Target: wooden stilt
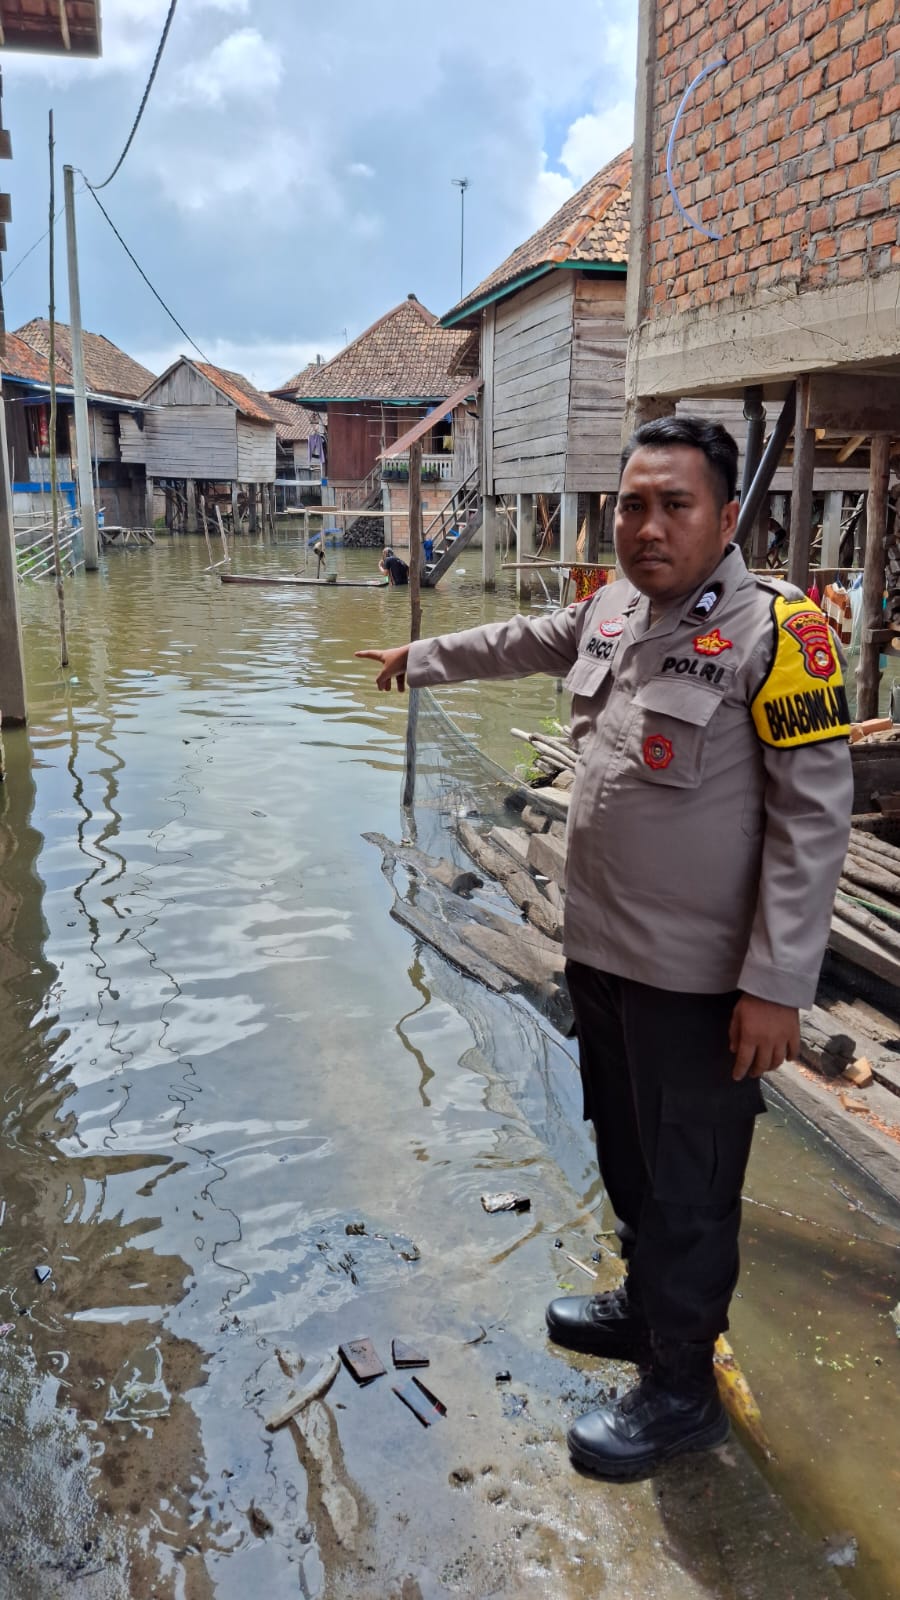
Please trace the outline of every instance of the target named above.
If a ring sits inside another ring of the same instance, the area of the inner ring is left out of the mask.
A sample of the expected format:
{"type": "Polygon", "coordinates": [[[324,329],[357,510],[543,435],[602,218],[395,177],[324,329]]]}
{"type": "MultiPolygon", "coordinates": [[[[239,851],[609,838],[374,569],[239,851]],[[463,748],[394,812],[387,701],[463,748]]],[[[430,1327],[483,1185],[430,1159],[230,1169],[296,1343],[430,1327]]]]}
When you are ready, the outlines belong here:
{"type": "Polygon", "coordinates": [[[805,592],[809,585],[812,503],[815,442],[815,431],[807,426],[809,378],[805,375],[798,380],[797,388],[792,477],[791,518],[788,570],[788,580],[805,592]]]}
{"type": "Polygon", "coordinates": [[[497,501],[495,496],[485,495],[482,500],[482,580],[484,590],[494,590],[496,583],[496,574],[498,531],[497,501]]]}
{"type": "Polygon", "coordinates": [[[239,508],[239,482],[233,481],[231,485],[232,519],[232,534],[233,538],[237,537],[241,530],[241,522],[239,508]]]}
{"type": "MultiPolygon", "coordinates": [[[[516,513],[516,564],[527,563],[535,554],[535,529],[536,525],[535,498],[533,494],[518,494],[517,498],[516,513]]],[[[520,570],[517,566],[516,577],[516,588],[518,601],[530,597],[532,590],[531,578],[527,570],[520,570]]]]}
{"type": "Polygon", "coordinates": [[[890,465],[891,437],[880,433],[872,438],[871,451],[863,593],[862,630],[859,661],[857,672],[857,720],[877,717],[880,680],[879,659],[882,647],[881,632],[884,625],[883,608],[885,565],[885,539],[888,510],[888,488],[890,465]]]}

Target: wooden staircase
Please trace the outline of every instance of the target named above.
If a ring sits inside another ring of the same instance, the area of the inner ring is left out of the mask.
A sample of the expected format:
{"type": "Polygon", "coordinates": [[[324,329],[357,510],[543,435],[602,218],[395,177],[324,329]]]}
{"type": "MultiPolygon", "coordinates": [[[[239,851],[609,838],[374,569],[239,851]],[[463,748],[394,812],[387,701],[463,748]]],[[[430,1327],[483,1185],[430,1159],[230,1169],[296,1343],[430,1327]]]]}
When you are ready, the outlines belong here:
{"type": "Polygon", "coordinates": [[[478,487],[478,471],[476,467],[438,511],[423,531],[423,541],[432,540],[432,559],[424,564],[422,578],[423,587],[434,587],[470,542],[482,525],[482,511],[478,487]]]}
{"type": "MultiPolygon", "coordinates": [[[[364,479],[351,489],[339,492],[339,508],[347,511],[358,510],[359,518],[347,519],[343,524],[344,537],[356,525],[356,521],[365,516],[367,510],[381,507],[382,495],[382,474],[381,463],[377,462],[364,479]]],[[[326,516],[328,508],[324,507],[324,511],[326,516]]]]}

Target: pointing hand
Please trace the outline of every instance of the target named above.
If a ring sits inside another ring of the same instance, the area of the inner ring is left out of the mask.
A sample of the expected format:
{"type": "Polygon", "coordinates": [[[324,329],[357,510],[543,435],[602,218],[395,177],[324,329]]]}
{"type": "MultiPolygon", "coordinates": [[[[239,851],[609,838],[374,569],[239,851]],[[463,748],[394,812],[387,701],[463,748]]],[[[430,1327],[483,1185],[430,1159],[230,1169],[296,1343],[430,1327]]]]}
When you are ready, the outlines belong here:
{"type": "Polygon", "coordinates": [[[405,684],[409,645],[386,650],[363,650],[355,652],[355,658],[372,659],[382,664],[376,679],[376,685],[379,690],[389,691],[395,678],[397,690],[403,692],[405,684]]]}

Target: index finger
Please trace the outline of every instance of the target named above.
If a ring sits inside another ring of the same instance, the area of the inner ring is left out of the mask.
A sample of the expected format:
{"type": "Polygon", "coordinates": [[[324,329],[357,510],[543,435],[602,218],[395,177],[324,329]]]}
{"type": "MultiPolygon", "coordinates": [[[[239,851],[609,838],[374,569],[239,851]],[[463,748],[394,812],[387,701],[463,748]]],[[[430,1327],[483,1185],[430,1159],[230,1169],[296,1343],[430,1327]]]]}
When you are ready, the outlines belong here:
{"type": "Polygon", "coordinates": [[[384,659],[385,652],[372,649],[360,650],[354,652],[354,658],[360,658],[371,659],[381,661],[384,659]]]}

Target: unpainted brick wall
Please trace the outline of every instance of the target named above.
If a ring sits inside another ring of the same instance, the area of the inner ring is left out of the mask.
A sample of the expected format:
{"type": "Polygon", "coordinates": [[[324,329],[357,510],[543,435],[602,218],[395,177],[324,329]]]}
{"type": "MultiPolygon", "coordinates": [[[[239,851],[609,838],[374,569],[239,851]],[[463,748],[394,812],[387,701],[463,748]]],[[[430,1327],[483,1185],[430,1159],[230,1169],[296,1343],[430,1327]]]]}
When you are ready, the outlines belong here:
{"type": "Polygon", "coordinates": [[[897,0],[660,0],[656,7],[658,60],[655,80],[647,278],[643,316],[653,320],[784,285],[792,291],[872,277],[900,264],[900,5],[897,0]],[[696,74],[718,56],[728,64],[708,77],[684,108],[673,172],[682,204],[723,238],[715,242],[689,226],[676,211],[666,177],[666,146],[680,100],[696,74]]]}

